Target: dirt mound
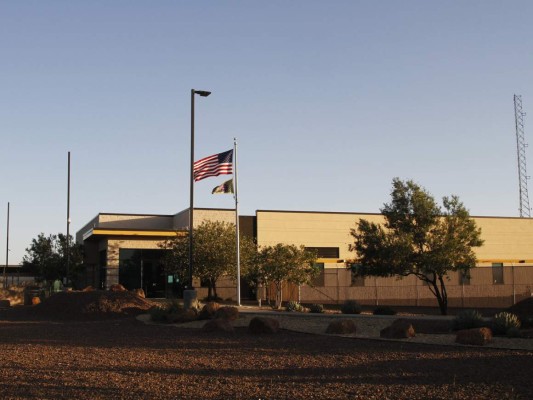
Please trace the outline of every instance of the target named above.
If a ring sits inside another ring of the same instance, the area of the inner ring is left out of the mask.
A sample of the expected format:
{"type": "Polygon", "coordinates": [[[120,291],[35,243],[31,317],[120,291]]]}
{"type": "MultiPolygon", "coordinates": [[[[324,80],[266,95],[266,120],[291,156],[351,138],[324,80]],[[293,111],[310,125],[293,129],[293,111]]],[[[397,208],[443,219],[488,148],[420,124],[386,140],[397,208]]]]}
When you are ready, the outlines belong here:
{"type": "Polygon", "coordinates": [[[110,318],[116,318],[133,316],[147,311],[155,304],[130,292],[88,291],[90,292],[62,292],[55,294],[44,300],[39,304],[31,308],[31,313],[35,316],[49,319],[72,320],[80,320],[110,318]]]}
{"type": "Polygon", "coordinates": [[[516,315],[523,316],[533,316],[533,297],[529,297],[515,304],[508,309],[508,311],[516,315]]]}

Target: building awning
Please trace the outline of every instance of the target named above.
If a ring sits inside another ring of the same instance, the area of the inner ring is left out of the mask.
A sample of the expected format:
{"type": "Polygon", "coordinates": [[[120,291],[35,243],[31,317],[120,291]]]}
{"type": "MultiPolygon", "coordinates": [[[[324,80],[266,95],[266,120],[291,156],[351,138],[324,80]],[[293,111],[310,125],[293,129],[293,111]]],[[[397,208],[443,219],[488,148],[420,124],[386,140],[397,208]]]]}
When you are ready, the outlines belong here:
{"type": "Polygon", "coordinates": [[[83,240],[90,240],[94,238],[106,236],[117,236],[132,237],[130,236],[139,237],[162,238],[181,237],[186,236],[189,232],[184,230],[180,231],[172,230],[156,230],[130,229],[108,228],[92,228],[83,234],[83,240]]]}

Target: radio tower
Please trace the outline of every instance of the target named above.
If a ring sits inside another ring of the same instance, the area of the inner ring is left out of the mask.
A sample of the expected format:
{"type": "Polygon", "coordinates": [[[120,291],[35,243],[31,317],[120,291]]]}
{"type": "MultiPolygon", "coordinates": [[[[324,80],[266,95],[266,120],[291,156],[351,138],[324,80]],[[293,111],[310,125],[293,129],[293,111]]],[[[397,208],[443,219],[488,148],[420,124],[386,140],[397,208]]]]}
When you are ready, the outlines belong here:
{"type": "Polygon", "coordinates": [[[524,127],[524,119],[525,113],[522,112],[522,100],[521,95],[514,95],[515,119],[516,128],[517,150],[518,167],[519,185],[520,207],[519,206],[520,217],[525,218],[530,218],[530,210],[528,194],[527,181],[530,178],[527,176],[526,163],[526,157],[525,150],[527,146],[525,142],[524,127]]]}

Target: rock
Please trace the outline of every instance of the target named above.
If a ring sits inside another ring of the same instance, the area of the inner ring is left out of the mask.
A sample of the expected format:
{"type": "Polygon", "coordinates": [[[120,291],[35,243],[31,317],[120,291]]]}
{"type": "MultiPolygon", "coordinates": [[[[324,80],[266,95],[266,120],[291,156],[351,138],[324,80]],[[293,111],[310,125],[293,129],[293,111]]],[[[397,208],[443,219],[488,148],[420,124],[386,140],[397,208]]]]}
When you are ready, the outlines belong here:
{"type": "Polygon", "coordinates": [[[209,302],[205,304],[200,312],[199,317],[199,319],[209,319],[214,318],[215,314],[220,307],[220,304],[216,302],[209,302]]]}
{"type": "Polygon", "coordinates": [[[275,333],[279,330],[280,326],[279,321],[275,319],[271,318],[263,317],[253,317],[249,324],[249,332],[253,334],[275,333]]]}
{"type": "Polygon", "coordinates": [[[39,297],[35,296],[31,299],[32,305],[36,305],[41,303],[41,299],[39,297]]]}
{"type": "Polygon", "coordinates": [[[10,305],[10,300],[0,300],[0,308],[6,308],[10,307],[11,303],[10,305]]]}
{"type": "Polygon", "coordinates": [[[456,336],[456,342],[462,344],[482,346],[492,341],[492,333],[491,329],[486,327],[478,328],[457,331],[456,336]]]}
{"type": "Polygon", "coordinates": [[[92,286],[88,286],[83,289],[82,288],[82,292],[91,292],[95,290],[92,286]]]}
{"type": "Polygon", "coordinates": [[[116,292],[120,292],[127,291],[127,290],[123,285],[119,284],[114,284],[110,286],[110,291],[116,292]]]}
{"type": "Polygon", "coordinates": [[[331,334],[356,334],[356,326],[353,320],[345,319],[340,319],[338,320],[331,321],[326,330],[326,333],[331,334]]]}
{"type": "Polygon", "coordinates": [[[198,313],[196,309],[191,308],[191,309],[186,310],[179,312],[167,314],[166,318],[169,323],[183,323],[190,322],[194,321],[198,319],[198,313]]]}
{"type": "Polygon", "coordinates": [[[385,328],[380,331],[380,337],[382,338],[397,339],[401,339],[406,338],[415,337],[415,330],[413,326],[409,321],[402,319],[398,319],[393,322],[390,326],[385,328]]]}
{"type": "Polygon", "coordinates": [[[231,324],[228,319],[214,319],[205,323],[202,329],[205,332],[226,332],[230,333],[234,332],[234,328],[231,324]]]}
{"type": "Polygon", "coordinates": [[[225,306],[220,308],[216,311],[214,318],[217,319],[224,319],[230,321],[237,320],[239,316],[239,313],[238,308],[235,307],[225,306]]]}
{"type": "Polygon", "coordinates": [[[145,298],[145,293],[143,289],[139,288],[132,290],[133,293],[142,298],[145,298]]]}

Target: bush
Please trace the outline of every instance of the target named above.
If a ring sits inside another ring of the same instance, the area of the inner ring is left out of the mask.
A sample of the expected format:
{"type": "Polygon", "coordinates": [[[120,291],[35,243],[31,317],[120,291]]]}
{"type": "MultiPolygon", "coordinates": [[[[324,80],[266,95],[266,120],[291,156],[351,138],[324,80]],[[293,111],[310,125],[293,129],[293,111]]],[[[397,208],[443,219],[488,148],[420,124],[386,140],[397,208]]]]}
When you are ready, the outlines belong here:
{"type": "Polygon", "coordinates": [[[164,308],[157,306],[153,306],[149,311],[150,317],[152,321],[157,322],[166,322],[167,320],[168,311],[164,308]]]}
{"type": "Polygon", "coordinates": [[[357,301],[353,300],[347,300],[341,307],[341,312],[344,314],[360,314],[362,310],[361,306],[357,301]]]}
{"type": "Polygon", "coordinates": [[[521,325],[518,317],[514,314],[506,312],[502,312],[497,314],[493,317],[492,324],[493,333],[499,335],[505,335],[510,329],[514,328],[519,329],[521,325]]]}
{"type": "Polygon", "coordinates": [[[324,313],[324,308],[322,304],[311,304],[309,307],[309,312],[312,313],[324,313]]]}
{"type": "Polygon", "coordinates": [[[462,330],[483,327],[484,323],[482,315],[476,310],[469,309],[467,310],[463,310],[458,313],[453,321],[453,330],[462,330]]]}
{"type": "Polygon", "coordinates": [[[174,317],[172,316],[182,314],[184,310],[182,306],[177,299],[172,299],[170,302],[159,306],[155,306],[150,309],[149,312],[152,321],[157,322],[170,322],[174,317]]]}
{"type": "Polygon", "coordinates": [[[520,329],[515,327],[512,327],[508,329],[506,333],[506,336],[510,338],[521,338],[522,336],[520,329]]]}
{"type": "Polygon", "coordinates": [[[533,317],[531,316],[520,316],[519,318],[521,323],[521,327],[526,329],[531,328],[533,328],[533,317]]]}
{"type": "Polygon", "coordinates": [[[375,308],[373,312],[373,315],[395,315],[398,313],[390,307],[386,306],[379,306],[375,308]]]}
{"type": "Polygon", "coordinates": [[[303,312],[303,306],[299,303],[295,301],[289,301],[286,306],[286,310],[290,312],[303,312]]]}

